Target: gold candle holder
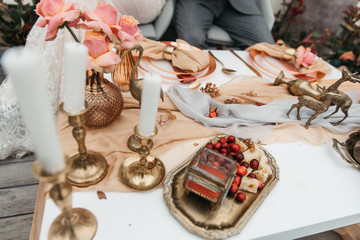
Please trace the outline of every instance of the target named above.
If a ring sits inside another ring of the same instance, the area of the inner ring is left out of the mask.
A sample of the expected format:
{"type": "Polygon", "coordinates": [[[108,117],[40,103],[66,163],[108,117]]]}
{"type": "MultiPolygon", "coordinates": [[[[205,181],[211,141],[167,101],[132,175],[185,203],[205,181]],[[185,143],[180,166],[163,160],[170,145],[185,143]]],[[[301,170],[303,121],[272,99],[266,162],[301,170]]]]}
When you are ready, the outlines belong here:
{"type": "Polygon", "coordinates": [[[72,133],[74,137],[78,144],[78,149],[79,153],[71,157],[69,161],[69,169],[66,174],[66,180],[71,184],[78,187],[86,187],[95,184],[99,182],[106,176],[108,169],[108,165],[106,159],[101,155],[97,153],[93,152],[88,152],[85,143],[85,138],[86,132],[84,127],[85,119],[85,114],[88,110],[88,105],[85,101],[85,110],[77,114],[71,114],[63,110],[63,103],[60,104],[60,111],[67,115],[69,124],[73,127],[72,133]]]}
{"type": "Polygon", "coordinates": [[[127,186],[135,190],[142,191],[153,189],[162,183],[164,179],[165,175],[165,167],[161,160],[157,158],[150,155],[150,146],[152,146],[152,138],[157,134],[157,130],[156,126],[152,135],[148,137],[144,137],[139,134],[138,126],[135,126],[135,134],[138,139],[141,146],[138,151],[138,154],[131,155],[123,161],[120,167],[118,175],[119,179],[127,186]]]}
{"type": "Polygon", "coordinates": [[[43,171],[37,161],[35,161],[32,166],[32,174],[41,181],[47,182],[53,185],[50,191],[50,197],[61,210],[63,212],[52,222],[48,234],[48,240],[89,240],[93,238],[97,230],[97,221],[94,215],[88,210],[81,208],[72,208],[72,186],[68,183],[65,182],[65,173],[67,169],[53,175],[50,175],[43,171]]]}
{"type": "MultiPolygon", "coordinates": [[[[127,142],[127,145],[130,150],[134,152],[139,152],[140,149],[142,145],[141,144],[139,139],[136,134],[134,134],[130,136],[127,142]]],[[[149,141],[149,143],[147,147],[150,149],[152,149],[153,145],[153,141],[149,141]]]]}

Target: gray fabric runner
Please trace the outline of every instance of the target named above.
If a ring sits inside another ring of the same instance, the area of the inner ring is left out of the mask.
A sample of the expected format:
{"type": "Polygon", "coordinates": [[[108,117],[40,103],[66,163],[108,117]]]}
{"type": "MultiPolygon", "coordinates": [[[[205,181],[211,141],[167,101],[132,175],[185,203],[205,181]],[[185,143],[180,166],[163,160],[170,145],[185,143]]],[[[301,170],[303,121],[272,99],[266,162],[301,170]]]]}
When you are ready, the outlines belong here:
{"type": "MultiPolygon", "coordinates": [[[[296,116],[297,112],[296,108],[292,110],[288,118],[286,114],[292,105],[299,101],[296,99],[282,100],[274,101],[268,104],[260,106],[245,104],[222,104],[214,100],[209,96],[196,90],[189,89],[184,87],[179,84],[175,84],[166,91],[172,101],[183,114],[197,121],[202,123],[206,126],[216,128],[220,131],[229,134],[234,134],[238,135],[239,128],[241,128],[241,134],[244,135],[244,126],[251,129],[262,130],[263,135],[265,130],[270,130],[266,135],[270,134],[274,126],[279,123],[296,122],[304,126],[310,117],[314,115],[314,111],[306,107],[300,108],[300,115],[303,120],[297,120],[296,116]],[[207,117],[211,106],[217,108],[218,117],[212,118],[207,117]]],[[[327,119],[322,118],[335,111],[335,106],[330,106],[328,111],[319,115],[311,122],[311,126],[321,126],[330,130],[335,133],[344,134],[360,127],[360,105],[358,101],[360,97],[356,90],[350,90],[345,93],[354,101],[349,111],[349,116],[341,123],[337,126],[333,126],[330,122],[336,122],[342,119],[344,115],[341,110],[327,119]]],[[[245,137],[254,137],[253,133],[245,137]]]]}

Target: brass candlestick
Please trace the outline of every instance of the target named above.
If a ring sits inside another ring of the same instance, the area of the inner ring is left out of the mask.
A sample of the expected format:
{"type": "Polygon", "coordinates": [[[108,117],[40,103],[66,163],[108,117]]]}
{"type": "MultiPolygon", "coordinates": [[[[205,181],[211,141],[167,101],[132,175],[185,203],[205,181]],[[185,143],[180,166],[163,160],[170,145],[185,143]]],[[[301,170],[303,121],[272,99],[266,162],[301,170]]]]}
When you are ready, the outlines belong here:
{"type": "Polygon", "coordinates": [[[54,175],[49,175],[41,169],[37,161],[34,161],[32,168],[32,174],[41,181],[47,182],[53,185],[50,191],[50,197],[56,204],[60,208],[62,212],[53,222],[50,227],[48,234],[48,240],[89,240],[93,238],[97,230],[97,221],[94,215],[88,210],[81,208],[72,208],[72,186],[64,181],[66,169],[54,175]]]}
{"type": "Polygon", "coordinates": [[[157,130],[156,126],[152,135],[148,137],[144,137],[140,135],[138,128],[136,125],[135,130],[135,134],[139,141],[141,145],[137,154],[132,155],[125,159],[122,163],[120,167],[118,175],[120,180],[126,185],[130,188],[135,190],[142,191],[149,190],[154,188],[161,184],[164,179],[165,175],[165,167],[163,163],[157,158],[150,155],[150,150],[149,146],[152,145],[152,138],[157,134],[157,130]]]}
{"type": "Polygon", "coordinates": [[[88,152],[85,143],[85,138],[86,132],[84,127],[85,119],[85,114],[88,110],[88,106],[85,101],[85,110],[77,114],[71,114],[63,110],[63,103],[61,103],[59,108],[64,114],[68,116],[69,120],[69,124],[74,127],[72,133],[74,137],[78,144],[79,153],[71,157],[69,163],[69,169],[66,174],[66,180],[71,184],[78,187],[86,187],[97,183],[103,179],[106,175],[108,170],[108,165],[106,159],[101,155],[97,153],[93,152],[88,152]]]}
{"type": "MultiPolygon", "coordinates": [[[[140,149],[142,145],[141,144],[139,139],[136,134],[134,134],[130,136],[127,142],[127,145],[130,150],[134,152],[139,152],[140,149]]],[[[150,150],[153,146],[153,141],[149,141],[148,147],[150,150]]]]}

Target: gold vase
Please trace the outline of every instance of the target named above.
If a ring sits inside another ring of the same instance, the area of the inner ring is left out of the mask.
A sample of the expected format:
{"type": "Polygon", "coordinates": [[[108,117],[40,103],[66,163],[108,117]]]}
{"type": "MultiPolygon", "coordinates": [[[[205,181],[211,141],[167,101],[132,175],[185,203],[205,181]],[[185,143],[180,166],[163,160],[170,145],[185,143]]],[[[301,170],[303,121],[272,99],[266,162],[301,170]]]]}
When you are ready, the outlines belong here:
{"type": "MultiPolygon", "coordinates": [[[[115,69],[112,73],[112,79],[114,84],[123,92],[128,92],[130,89],[130,80],[133,69],[134,71],[136,61],[135,60],[130,50],[127,53],[127,49],[120,49],[122,50],[117,50],[117,54],[122,58],[120,63],[116,65],[115,69]]],[[[138,72],[136,68],[135,70],[134,74],[134,78],[138,78],[138,72]]]]}
{"type": "Polygon", "coordinates": [[[87,73],[86,82],[85,95],[85,99],[88,103],[89,109],[85,115],[85,125],[92,128],[102,128],[107,126],[116,120],[122,111],[124,102],[121,92],[115,85],[107,80],[103,77],[103,73],[97,72],[93,70],[89,70],[87,73]]]}

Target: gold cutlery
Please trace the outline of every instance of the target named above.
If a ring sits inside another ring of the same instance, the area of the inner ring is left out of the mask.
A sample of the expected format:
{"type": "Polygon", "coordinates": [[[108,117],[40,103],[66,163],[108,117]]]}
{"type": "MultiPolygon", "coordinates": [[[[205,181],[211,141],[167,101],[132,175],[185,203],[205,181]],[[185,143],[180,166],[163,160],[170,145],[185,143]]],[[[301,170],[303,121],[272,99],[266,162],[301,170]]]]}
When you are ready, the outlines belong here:
{"type": "Polygon", "coordinates": [[[211,56],[219,62],[222,66],[222,71],[225,73],[229,74],[237,71],[233,69],[226,68],[222,62],[217,58],[215,57],[213,53],[209,50],[210,51],[208,51],[211,56]]]}
{"type": "Polygon", "coordinates": [[[237,54],[234,52],[236,51],[230,50],[231,52],[232,53],[237,57],[249,68],[258,76],[262,78],[262,76],[254,67],[249,64],[242,58],[237,54]]]}

